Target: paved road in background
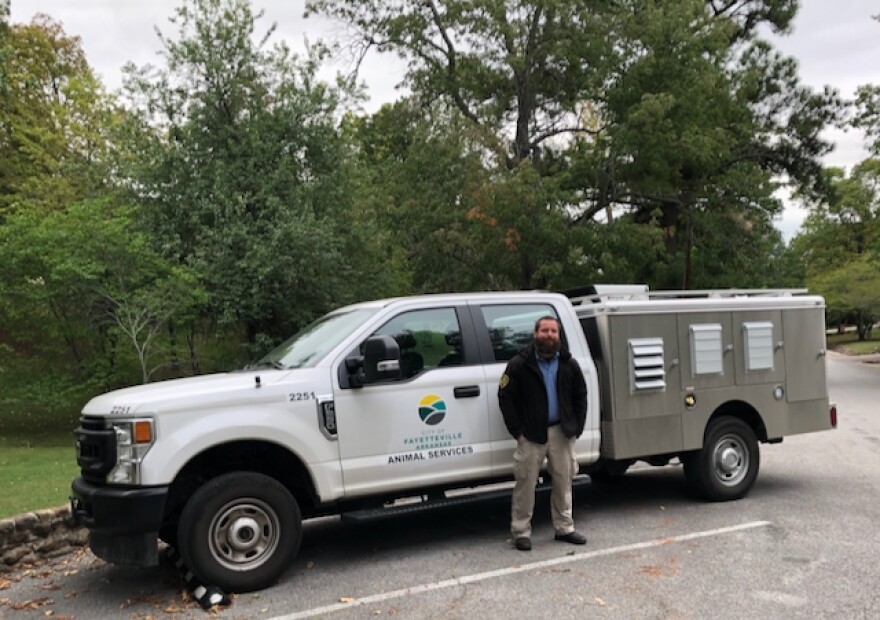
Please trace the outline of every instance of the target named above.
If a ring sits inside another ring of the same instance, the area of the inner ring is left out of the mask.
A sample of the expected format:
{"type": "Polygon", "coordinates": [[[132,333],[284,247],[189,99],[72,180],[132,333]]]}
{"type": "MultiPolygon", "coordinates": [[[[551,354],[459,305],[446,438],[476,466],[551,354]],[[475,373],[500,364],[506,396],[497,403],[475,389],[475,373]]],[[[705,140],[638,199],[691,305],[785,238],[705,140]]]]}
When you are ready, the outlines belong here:
{"type": "MultiPolygon", "coordinates": [[[[880,366],[830,353],[828,366],[831,395],[841,411],[838,430],[790,437],[782,445],[762,446],[761,474],[748,498],[730,503],[705,503],[689,498],[680,467],[638,468],[610,487],[585,484],[575,496],[575,519],[590,541],[585,548],[554,542],[546,496],[539,500],[531,553],[513,551],[507,536],[509,502],[501,501],[356,525],[328,519],[307,523],[300,556],[278,585],[262,592],[237,596],[219,615],[225,618],[410,618],[656,618],[660,619],[739,618],[820,618],[875,619],[880,613],[880,366]]],[[[204,618],[206,613],[186,599],[182,582],[169,567],[130,569],[109,566],[85,551],[27,571],[0,577],[1,618],[67,617],[82,620],[129,618],[204,618]],[[13,610],[29,603],[31,610],[13,610]]]]}

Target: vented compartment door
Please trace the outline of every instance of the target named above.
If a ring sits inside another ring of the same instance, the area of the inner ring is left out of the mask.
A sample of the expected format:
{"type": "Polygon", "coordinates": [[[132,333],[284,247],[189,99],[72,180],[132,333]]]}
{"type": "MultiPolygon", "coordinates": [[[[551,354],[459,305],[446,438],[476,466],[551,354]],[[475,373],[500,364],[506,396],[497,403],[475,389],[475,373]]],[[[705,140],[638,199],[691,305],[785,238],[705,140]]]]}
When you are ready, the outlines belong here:
{"type": "Polygon", "coordinates": [[[629,340],[631,391],[636,392],[655,390],[666,390],[666,380],[663,339],[659,338],[638,338],[629,340]]]}
{"type": "Polygon", "coordinates": [[[603,431],[610,435],[608,444],[603,436],[603,454],[615,458],[627,458],[680,450],[683,444],[679,385],[681,378],[676,316],[672,314],[642,314],[638,315],[621,315],[609,317],[613,358],[611,384],[613,396],[612,416],[604,416],[603,431]]]}
{"type": "Polygon", "coordinates": [[[785,363],[788,370],[786,377],[787,393],[787,402],[795,402],[827,398],[826,364],[825,355],[826,350],[824,312],[821,308],[800,310],[787,310],[783,312],[783,323],[785,350],[785,363]]]}

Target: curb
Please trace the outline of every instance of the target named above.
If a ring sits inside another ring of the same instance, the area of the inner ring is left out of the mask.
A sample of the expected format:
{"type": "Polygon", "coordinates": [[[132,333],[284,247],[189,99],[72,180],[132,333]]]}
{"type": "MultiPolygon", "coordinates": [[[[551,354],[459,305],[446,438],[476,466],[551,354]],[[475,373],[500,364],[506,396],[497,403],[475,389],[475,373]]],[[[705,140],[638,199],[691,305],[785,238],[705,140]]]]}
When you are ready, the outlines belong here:
{"type": "Polygon", "coordinates": [[[75,524],[68,505],[59,507],[30,512],[10,518],[0,519],[0,574],[10,572],[19,565],[29,564],[64,555],[87,544],[88,534],[86,528],[75,524]]]}

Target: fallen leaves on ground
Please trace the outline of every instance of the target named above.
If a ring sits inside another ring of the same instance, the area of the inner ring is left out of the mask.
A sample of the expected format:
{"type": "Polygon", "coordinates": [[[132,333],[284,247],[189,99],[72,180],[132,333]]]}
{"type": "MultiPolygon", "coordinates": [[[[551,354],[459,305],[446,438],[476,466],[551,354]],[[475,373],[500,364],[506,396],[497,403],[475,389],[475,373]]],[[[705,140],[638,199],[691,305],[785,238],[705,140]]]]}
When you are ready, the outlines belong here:
{"type": "Polygon", "coordinates": [[[5,605],[15,610],[36,610],[47,605],[53,605],[55,602],[52,598],[43,598],[31,599],[19,602],[14,602],[8,598],[4,598],[0,599],[0,605],[5,605]]]}
{"type": "Polygon", "coordinates": [[[143,603],[157,606],[160,602],[159,597],[155,595],[146,595],[135,598],[129,598],[118,606],[120,610],[129,608],[143,603]]]}
{"type": "Polygon", "coordinates": [[[669,560],[668,564],[664,566],[650,565],[645,565],[639,566],[637,570],[641,573],[654,577],[669,576],[675,576],[679,571],[676,558],[673,558],[669,560]]]}

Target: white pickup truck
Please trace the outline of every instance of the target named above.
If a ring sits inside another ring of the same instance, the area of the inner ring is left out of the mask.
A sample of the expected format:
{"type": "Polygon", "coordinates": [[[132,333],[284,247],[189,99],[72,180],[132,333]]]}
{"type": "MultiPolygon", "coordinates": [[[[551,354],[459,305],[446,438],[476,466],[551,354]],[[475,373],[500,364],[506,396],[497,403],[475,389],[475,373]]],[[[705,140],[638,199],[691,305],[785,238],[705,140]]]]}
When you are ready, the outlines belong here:
{"type": "Polygon", "coordinates": [[[245,370],[133,387],[98,396],[86,405],[75,433],[80,476],[72,482],[72,513],[90,529],[90,546],[97,555],[113,563],[144,565],[157,563],[159,538],[176,547],[192,572],[203,581],[237,593],[267,587],[290,565],[300,546],[303,519],[331,514],[354,518],[386,513],[402,498],[421,498],[420,507],[465,499],[464,490],[511,479],[515,440],[508,435],[498,406],[497,385],[509,358],[531,339],[537,317],[554,314],[561,322],[564,344],[580,364],[589,390],[586,429],[575,445],[582,472],[597,476],[619,475],[638,459],[657,466],[679,458],[689,483],[709,500],[742,498],[753,485],[759,468],[758,442],[775,443],[787,435],[836,427],[836,411],[829,403],[825,377],[824,300],[793,290],[650,292],[643,286],[596,286],[564,295],[545,292],[478,293],[418,296],[359,303],[327,314],[245,370]]]}

